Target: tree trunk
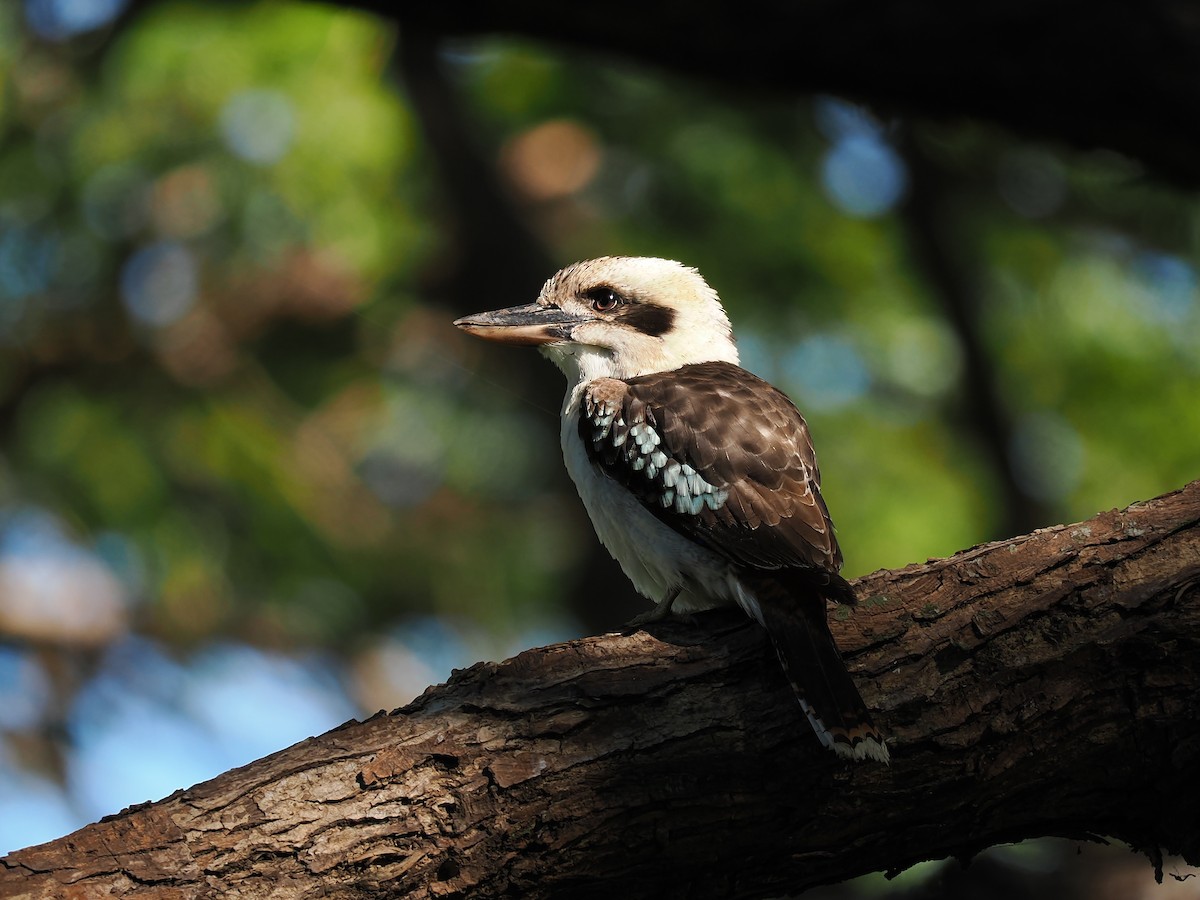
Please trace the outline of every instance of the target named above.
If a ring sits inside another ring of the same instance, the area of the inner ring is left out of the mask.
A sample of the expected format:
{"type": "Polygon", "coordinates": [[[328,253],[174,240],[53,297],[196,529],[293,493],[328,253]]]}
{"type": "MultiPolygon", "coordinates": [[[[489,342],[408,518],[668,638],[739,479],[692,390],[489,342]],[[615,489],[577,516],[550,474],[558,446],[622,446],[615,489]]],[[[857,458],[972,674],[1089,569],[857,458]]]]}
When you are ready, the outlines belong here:
{"type": "Polygon", "coordinates": [[[344,726],[160,801],[134,808],[54,842],[13,853],[0,862],[0,896],[43,897],[98,895],[280,897],[760,897],[948,855],[966,856],[997,842],[1041,835],[1115,835],[1160,861],[1162,849],[1200,864],[1200,533],[1200,481],[1154,501],[858,581],[862,605],[833,613],[833,628],[867,701],[890,736],[893,765],[849,764],[821,749],[792,697],[761,631],[730,611],[673,621],[631,634],[611,634],[528,651],[501,664],[478,663],[397,712],[344,726]]]}

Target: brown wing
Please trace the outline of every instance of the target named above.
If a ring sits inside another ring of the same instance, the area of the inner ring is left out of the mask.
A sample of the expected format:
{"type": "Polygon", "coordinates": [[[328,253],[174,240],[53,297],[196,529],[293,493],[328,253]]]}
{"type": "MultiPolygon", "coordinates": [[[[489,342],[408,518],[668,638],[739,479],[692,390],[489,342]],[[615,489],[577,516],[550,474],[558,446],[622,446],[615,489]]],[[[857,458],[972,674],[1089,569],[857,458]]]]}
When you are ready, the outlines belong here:
{"type": "Polygon", "coordinates": [[[715,362],[686,366],[671,372],[624,380],[598,379],[585,388],[578,429],[592,461],[637,496],[661,521],[739,565],[762,570],[799,569],[821,583],[837,582],[842,559],[826,505],[820,493],[820,474],[806,423],[791,401],[774,387],[734,364],[715,362]]]}

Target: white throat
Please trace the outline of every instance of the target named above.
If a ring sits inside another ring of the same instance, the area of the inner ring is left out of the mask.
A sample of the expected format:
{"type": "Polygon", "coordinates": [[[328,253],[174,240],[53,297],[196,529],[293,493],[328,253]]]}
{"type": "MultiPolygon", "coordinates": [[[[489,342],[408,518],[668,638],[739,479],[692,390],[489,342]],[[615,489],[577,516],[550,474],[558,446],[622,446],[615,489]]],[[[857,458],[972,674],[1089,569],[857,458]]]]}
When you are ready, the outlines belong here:
{"type": "Polygon", "coordinates": [[[670,371],[689,364],[720,361],[739,364],[739,356],[732,339],[718,333],[711,339],[698,342],[673,341],[665,342],[649,337],[622,347],[620,351],[574,342],[562,342],[543,345],[539,350],[567,376],[569,390],[598,378],[608,377],[624,380],[642,375],[670,371]]]}

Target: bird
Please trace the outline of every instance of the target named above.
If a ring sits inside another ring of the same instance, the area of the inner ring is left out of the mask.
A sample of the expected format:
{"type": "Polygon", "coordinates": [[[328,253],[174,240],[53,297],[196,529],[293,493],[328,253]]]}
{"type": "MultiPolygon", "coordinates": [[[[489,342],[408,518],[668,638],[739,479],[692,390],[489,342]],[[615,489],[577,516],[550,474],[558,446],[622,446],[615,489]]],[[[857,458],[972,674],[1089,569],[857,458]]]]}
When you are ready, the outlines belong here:
{"type": "Polygon", "coordinates": [[[741,367],[730,321],[717,293],[694,267],[661,258],[610,256],[574,263],[548,278],[534,303],[472,314],[453,322],[460,330],[490,341],[535,346],[565,374],[568,384],[561,411],[560,438],[565,463],[599,538],[634,586],[655,607],[629,624],[639,626],[673,615],[735,605],[766,630],[787,678],[821,744],[846,759],[890,762],[889,751],[840,655],[827,622],[827,602],[854,605],[854,589],[839,573],[844,560],[820,486],[821,476],[807,423],[785,393],[741,367]]]}

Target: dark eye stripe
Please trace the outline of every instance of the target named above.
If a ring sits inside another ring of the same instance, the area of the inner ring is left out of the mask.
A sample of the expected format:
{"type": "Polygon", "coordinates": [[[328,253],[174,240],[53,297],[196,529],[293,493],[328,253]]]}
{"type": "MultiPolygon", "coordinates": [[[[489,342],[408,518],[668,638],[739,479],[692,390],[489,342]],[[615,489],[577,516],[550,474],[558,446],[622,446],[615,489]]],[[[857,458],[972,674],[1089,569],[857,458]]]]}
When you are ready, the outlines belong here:
{"type": "Polygon", "coordinates": [[[672,329],[676,313],[670,308],[647,302],[630,304],[622,310],[620,316],[622,322],[652,337],[660,337],[672,329]]]}
{"type": "Polygon", "coordinates": [[[673,309],[648,301],[631,300],[607,285],[597,285],[582,291],[581,296],[595,311],[606,314],[610,313],[619,318],[622,323],[651,337],[661,337],[672,329],[676,315],[673,309]]]}

